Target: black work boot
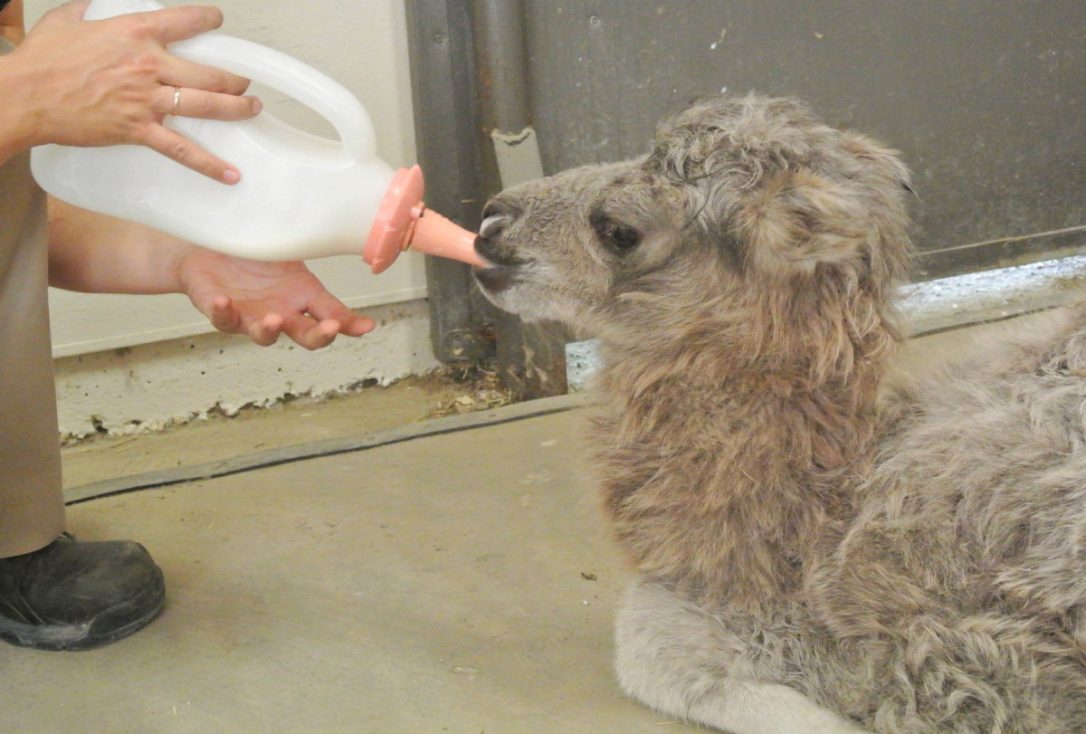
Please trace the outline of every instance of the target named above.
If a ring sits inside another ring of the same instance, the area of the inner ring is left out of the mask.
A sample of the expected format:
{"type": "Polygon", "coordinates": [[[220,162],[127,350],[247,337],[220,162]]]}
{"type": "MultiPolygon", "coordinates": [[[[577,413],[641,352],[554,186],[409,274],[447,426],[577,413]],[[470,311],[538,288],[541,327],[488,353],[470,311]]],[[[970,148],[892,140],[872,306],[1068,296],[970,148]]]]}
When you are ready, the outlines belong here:
{"type": "Polygon", "coordinates": [[[0,560],[0,639],[19,646],[48,650],[84,650],[108,644],[139,630],[153,619],[164,606],[165,590],[163,574],[142,545],[132,542],[79,542],[66,534],[44,548],[32,553],[0,560]]]}

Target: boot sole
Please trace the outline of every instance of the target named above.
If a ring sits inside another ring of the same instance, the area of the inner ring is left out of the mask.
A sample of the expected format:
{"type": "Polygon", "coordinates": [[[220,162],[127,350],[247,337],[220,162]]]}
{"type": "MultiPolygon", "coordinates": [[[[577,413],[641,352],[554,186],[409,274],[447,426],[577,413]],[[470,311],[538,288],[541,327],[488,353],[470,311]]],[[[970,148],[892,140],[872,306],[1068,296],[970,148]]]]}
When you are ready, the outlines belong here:
{"type": "Polygon", "coordinates": [[[18,622],[0,617],[0,640],[22,647],[50,651],[82,651],[104,646],[128,636],[147,625],[161,612],[165,604],[165,586],[163,574],[159,569],[155,580],[135,597],[102,612],[90,621],[78,624],[33,625],[18,622]]]}

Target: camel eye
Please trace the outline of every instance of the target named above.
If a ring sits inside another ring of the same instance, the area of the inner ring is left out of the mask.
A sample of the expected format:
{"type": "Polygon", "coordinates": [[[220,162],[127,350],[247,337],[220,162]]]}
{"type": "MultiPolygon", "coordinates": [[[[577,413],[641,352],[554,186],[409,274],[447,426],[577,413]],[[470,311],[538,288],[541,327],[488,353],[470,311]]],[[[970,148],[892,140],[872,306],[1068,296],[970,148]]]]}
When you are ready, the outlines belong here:
{"type": "Polygon", "coordinates": [[[592,227],[601,243],[619,255],[623,255],[631,251],[641,243],[641,233],[631,227],[617,223],[600,213],[595,213],[590,217],[592,227]]]}
{"type": "Polygon", "coordinates": [[[614,248],[619,251],[627,251],[631,250],[640,244],[641,238],[640,233],[629,227],[617,225],[609,231],[609,239],[614,248]]]}

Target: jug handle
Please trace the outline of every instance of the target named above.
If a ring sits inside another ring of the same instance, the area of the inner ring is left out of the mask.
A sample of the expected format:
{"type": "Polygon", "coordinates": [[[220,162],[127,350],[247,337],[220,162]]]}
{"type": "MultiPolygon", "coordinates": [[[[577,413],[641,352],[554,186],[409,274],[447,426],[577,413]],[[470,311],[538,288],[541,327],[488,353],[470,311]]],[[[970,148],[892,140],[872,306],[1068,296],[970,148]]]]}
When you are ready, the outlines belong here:
{"type": "MultiPolygon", "coordinates": [[[[340,84],[317,70],[279,51],[242,39],[216,33],[207,33],[169,45],[169,51],[184,59],[225,70],[264,84],[308,106],[329,121],[335,128],[347,153],[357,162],[365,162],[376,156],[376,143],[374,129],[368,114],[356,97],[340,84]]],[[[153,11],[164,7],[153,0],[94,0],[84,15],[85,20],[95,20],[126,13],[153,11]]]]}

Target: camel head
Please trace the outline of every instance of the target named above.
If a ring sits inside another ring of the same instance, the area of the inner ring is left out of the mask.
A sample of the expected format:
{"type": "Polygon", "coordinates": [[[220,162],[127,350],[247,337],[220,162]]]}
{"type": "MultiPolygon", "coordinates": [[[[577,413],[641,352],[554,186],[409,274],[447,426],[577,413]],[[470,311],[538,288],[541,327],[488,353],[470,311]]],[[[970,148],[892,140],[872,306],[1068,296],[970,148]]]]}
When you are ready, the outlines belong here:
{"type": "Polygon", "coordinates": [[[822,125],[799,101],[751,96],[743,98],[709,98],[696,102],[659,125],[652,153],[629,162],[580,168],[508,189],[488,202],[475,249],[494,266],[473,271],[482,291],[495,304],[528,320],[557,319],[620,348],[658,351],[679,340],[703,342],[755,359],[799,358],[828,369],[841,360],[850,363],[872,334],[893,335],[890,295],[907,270],[910,252],[904,203],[909,173],[893,152],[863,136],[822,125]]]}

